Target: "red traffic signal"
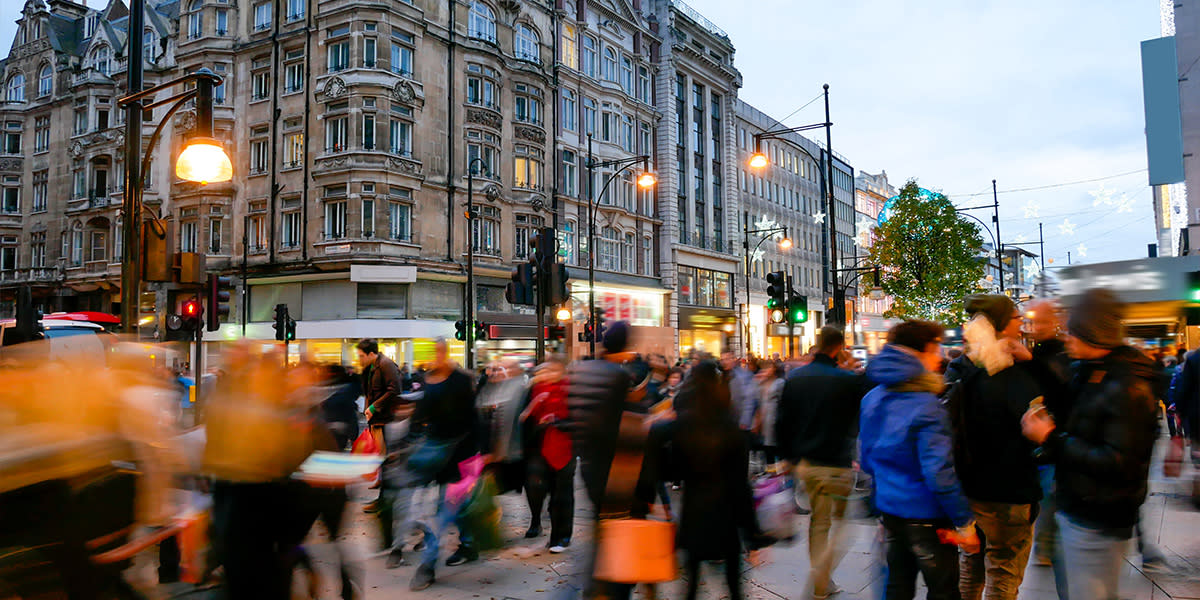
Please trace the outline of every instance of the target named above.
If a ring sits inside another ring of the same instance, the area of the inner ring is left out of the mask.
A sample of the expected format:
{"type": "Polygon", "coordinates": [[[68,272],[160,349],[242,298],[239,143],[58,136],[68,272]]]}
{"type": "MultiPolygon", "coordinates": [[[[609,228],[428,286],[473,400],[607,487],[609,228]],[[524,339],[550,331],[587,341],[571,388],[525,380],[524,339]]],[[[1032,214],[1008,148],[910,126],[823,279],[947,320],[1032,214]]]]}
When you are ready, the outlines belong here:
{"type": "Polygon", "coordinates": [[[201,311],[200,302],[194,299],[185,302],[182,310],[184,317],[198,317],[201,311]]]}

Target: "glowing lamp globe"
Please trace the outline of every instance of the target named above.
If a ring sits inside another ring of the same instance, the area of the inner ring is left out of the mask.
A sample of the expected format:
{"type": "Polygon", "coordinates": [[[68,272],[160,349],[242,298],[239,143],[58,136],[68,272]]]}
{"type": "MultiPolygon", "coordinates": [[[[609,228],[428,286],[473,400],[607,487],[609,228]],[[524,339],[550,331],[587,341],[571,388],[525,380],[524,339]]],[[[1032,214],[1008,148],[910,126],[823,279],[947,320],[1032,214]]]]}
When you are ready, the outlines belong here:
{"type": "Polygon", "coordinates": [[[789,238],[785,237],[778,244],[780,249],[785,250],[790,249],[793,245],[793,241],[789,238]]]}
{"type": "Polygon", "coordinates": [[[638,186],[644,189],[650,188],[656,185],[656,178],[652,173],[646,172],[640,175],[637,180],[638,186]]]}
{"type": "Polygon", "coordinates": [[[765,168],[769,163],[769,162],[765,154],[761,152],[756,152],[752,154],[748,165],[752,168],[758,169],[765,168]]]}
{"type": "Polygon", "coordinates": [[[189,140],[176,162],[176,174],[180,179],[204,184],[231,181],[233,174],[233,167],[220,142],[212,138],[204,137],[196,137],[189,140]]]}
{"type": "Polygon", "coordinates": [[[567,308],[560,308],[556,313],[556,319],[559,321],[569,321],[572,317],[572,312],[567,308]]]}

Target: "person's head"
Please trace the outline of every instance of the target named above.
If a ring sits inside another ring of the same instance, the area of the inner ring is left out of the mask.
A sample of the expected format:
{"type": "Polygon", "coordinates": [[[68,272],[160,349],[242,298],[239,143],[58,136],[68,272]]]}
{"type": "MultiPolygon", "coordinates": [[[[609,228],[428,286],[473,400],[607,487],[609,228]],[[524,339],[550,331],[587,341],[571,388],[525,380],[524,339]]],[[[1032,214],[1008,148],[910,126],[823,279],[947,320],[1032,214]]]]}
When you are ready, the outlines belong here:
{"type": "Polygon", "coordinates": [[[669,370],[666,381],[668,386],[675,387],[681,383],[684,373],[683,368],[675,367],[669,370]]]}
{"type": "Polygon", "coordinates": [[[1025,304],[1025,316],[1029,325],[1029,333],[1035,341],[1040,342],[1052,339],[1058,336],[1061,329],[1061,322],[1057,303],[1050,299],[1038,299],[1025,304]]]}
{"type": "Polygon", "coordinates": [[[756,375],[760,380],[769,382],[782,376],[782,367],[778,362],[765,360],[759,362],[759,369],[756,373],[756,375]]]}
{"type": "Polygon", "coordinates": [[[374,363],[378,356],[379,351],[378,346],[378,342],[374,339],[369,338],[361,340],[356,345],[356,351],[360,363],[364,366],[370,365],[374,363]]]}
{"type": "Polygon", "coordinates": [[[557,354],[553,354],[548,356],[544,362],[536,366],[533,370],[533,381],[536,383],[553,383],[562,380],[566,372],[566,362],[564,356],[557,354]]]}
{"type": "Polygon", "coordinates": [[[1111,291],[1104,289],[1089,289],[1071,307],[1067,324],[1068,334],[1065,341],[1068,354],[1077,359],[1090,360],[1101,358],[1123,344],[1123,327],[1124,305],[1111,291]]]}
{"type": "Polygon", "coordinates": [[[323,377],[326,383],[331,384],[339,384],[345,382],[346,378],[346,370],[342,365],[334,363],[331,363],[324,365],[323,370],[324,370],[323,377]]]}
{"type": "Polygon", "coordinates": [[[992,325],[995,330],[997,338],[1019,339],[1021,334],[1021,328],[1023,321],[1021,315],[1012,299],[1006,295],[998,294],[977,294],[966,297],[964,307],[969,319],[981,314],[992,325]]]}
{"type": "Polygon", "coordinates": [[[440,336],[435,338],[434,349],[434,353],[435,357],[434,362],[434,368],[440,368],[449,365],[449,345],[447,339],[444,337],[440,336]]]}
{"type": "Polygon", "coordinates": [[[720,356],[720,368],[724,371],[729,371],[736,367],[737,361],[732,351],[724,351],[720,356]]]}
{"type": "Polygon", "coordinates": [[[910,320],[896,325],[889,331],[888,343],[915,352],[925,369],[930,372],[937,372],[942,363],[941,343],[943,336],[943,330],[942,326],[932,322],[919,320],[910,320]]]}
{"type": "Polygon", "coordinates": [[[625,351],[628,346],[630,333],[630,327],[628,321],[614,321],[607,325],[603,333],[603,340],[602,344],[606,354],[617,354],[625,351]]]}
{"type": "Polygon", "coordinates": [[[679,394],[689,397],[688,405],[689,417],[700,421],[711,422],[730,417],[732,404],[729,387],[722,379],[719,365],[711,360],[702,360],[691,369],[683,383],[679,394]]]}
{"type": "Polygon", "coordinates": [[[841,329],[830,326],[825,326],[819,331],[817,339],[816,352],[835,359],[845,347],[845,336],[841,329]]]}

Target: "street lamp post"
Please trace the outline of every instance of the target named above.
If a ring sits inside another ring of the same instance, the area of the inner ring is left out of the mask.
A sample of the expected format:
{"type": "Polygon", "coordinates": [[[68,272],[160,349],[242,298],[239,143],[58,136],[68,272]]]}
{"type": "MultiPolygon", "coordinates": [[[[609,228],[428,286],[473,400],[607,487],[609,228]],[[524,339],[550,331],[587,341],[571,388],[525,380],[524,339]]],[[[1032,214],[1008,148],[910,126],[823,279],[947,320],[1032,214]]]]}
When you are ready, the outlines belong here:
{"type": "MultiPolygon", "coordinates": [[[[140,35],[131,35],[127,61],[130,93],[118,100],[118,106],[126,108],[125,171],[123,198],[123,250],[121,308],[122,331],[137,334],[140,297],[142,258],[142,196],[145,178],[155,145],[174,114],[188,101],[194,99],[196,112],[195,125],[191,135],[176,161],[175,174],[180,179],[204,184],[230,181],[233,174],[231,161],[213,132],[213,88],[221,82],[221,78],[205,68],[151,88],[142,90],[142,44],[140,35]],[[142,111],[171,104],[150,137],[144,155],[141,147],[142,111]],[[157,93],[185,83],[195,83],[195,87],[161,100],[146,101],[157,93]]],[[[130,20],[131,31],[140,31],[145,0],[133,0],[130,20]]],[[[150,220],[159,238],[165,236],[165,229],[157,217],[150,220]]]]}
{"type": "Polygon", "coordinates": [[[467,264],[464,321],[465,362],[467,369],[474,370],[474,286],[473,271],[475,234],[474,223],[477,215],[473,200],[473,182],[477,164],[481,166],[486,170],[490,168],[481,157],[475,157],[469,161],[467,172],[467,196],[465,217],[467,221],[467,264]]]}
{"type": "MultiPolygon", "coordinates": [[[[596,312],[595,307],[595,238],[594,234],[596,213],[599,198],[603,197],[605,191],[614,179],[627,169],[639,163],[642,165],[642,171],[637,180],[637,186],[645,190],[657,184],[655,177],[649,170],[649,154],[598,162],[594,159],[592,146],[593,138],[592,134],[588,134],[588,154],[586,163],[588,175],[588,242],[589,320],[594,320],[596,312]],[[603,184],[598,195],[594,192],[594,170],[598,168],[615,168],[603,184]]],[[[596,338],[601,333],[593,328],[590,344],[590,355],[595,358],[596,338]]]]}
{"type": "Polygon", "coordinates": [[[744,304],[746,308],[746,316],[744,329],[746,350],[747,357],[751,353],[750,326],[750,319],[751,315],[750,302],[751,295],[750,286],[751,251],[749,245],[749,239],[751,235],[762,236],[755,246],[754,251],[758,250],[761,245],[775,234],[782,233],[784,237],[780,240],[779,245],[781,249],[786,250],[792,247],[792,242],[788,235],[788,227],[784,226],[771,228],[750,230],[748,226],[749,213],[745,212],[743,216],[743,231],[744,235],[743,244],[745,266],[746,298],[744,304]]]}
{"type": "Polygon", "coordinates": [[[965,211],[987,208],[993,209],[992,221],[995,228],[995,232],[993,236],[994,247],[1000,273],[1000,278],[999,289],[1002,294],[1004,291],[1004,272],[999,220],[998,206],[999,208],[996,180],[992,179],[993,197],[993,204],[959,208],[953,209],[960,214],[964,214],[974,219],[982,225],[991,234],[991,229],[981,220],[965,211]]]}

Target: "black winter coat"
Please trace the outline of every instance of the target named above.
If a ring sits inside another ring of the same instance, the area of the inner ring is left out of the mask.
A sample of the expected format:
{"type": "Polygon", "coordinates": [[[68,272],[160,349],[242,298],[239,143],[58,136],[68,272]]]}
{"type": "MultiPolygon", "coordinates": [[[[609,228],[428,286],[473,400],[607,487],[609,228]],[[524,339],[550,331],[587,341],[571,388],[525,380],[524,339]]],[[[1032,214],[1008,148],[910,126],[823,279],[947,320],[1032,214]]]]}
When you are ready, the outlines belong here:
{"type": "Polygon", "coordinates": [[[1147,493],[1147,482],[1150,460],[1158,430],[1156,399],[1153,392],[1156,370],[1151,360],[1133,348],[1123,345],[1100,360],[1078,362],[1071,385],[1073,394],[1071,416],[1065,424],[1060,423],[1043,444],[1043,449],[1056,464],[1056,498],[1059,510],[1084,525],[1108,528],[1132,528],[1138,521],[1140,507],[1147,493]]]}
{"type": "Polygon", "coordinates": [[[590,498],[596,507],[601,503],[616,449],[622,413],[625,409],[631,383],[629,373],[616,363],[599,359],[575,362],[568,371],[568,419],[562,428],[571,436],[575,451],[581,460],[581,473],[590,498]]]}
{"type": "Polygon", "coordinates": [[[858,420],[862,398],[870,387],[865,377],[839,368],[830,356],[818,354],[811,363],[788,374],[779,403],[776,421],[776,443],[783,457],[794,463],[804,459],[818,465],[847,468],[851,466],[858,429],[858,420]]]}
{"type": "Polygon", "coordinates": [[[1032,504],[1043,498],[1033,455],[1037,446],[1022,435],[1021,419],[1034,399],[1045,394],[1035,374],[1037,368],[1031,361],[1015,363],[1010,367],[991,375],[963,355],[952,362],[946,373],[947,377],[959,377],[962,386],[956,435],[955,467],[965,494],[973,500],[1014,504],[1032,504]]]}
{"type": "Polygon", "coordinates": [[[445,380],[437,383],[427,383],[422,389],[423,395],[416,403],[411,423],[413,433],[422,433],[428,439],[440,441],[459,440],[442,469],[436,474],[436,482],[441,483],[457,482],[460,478],[458,464],[478,453],[481,434],[479,420],[475,405],[475,394],[471,375],[461,370],[454,370],[445,380]]]}

